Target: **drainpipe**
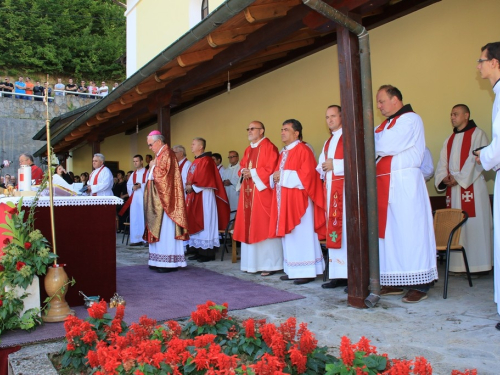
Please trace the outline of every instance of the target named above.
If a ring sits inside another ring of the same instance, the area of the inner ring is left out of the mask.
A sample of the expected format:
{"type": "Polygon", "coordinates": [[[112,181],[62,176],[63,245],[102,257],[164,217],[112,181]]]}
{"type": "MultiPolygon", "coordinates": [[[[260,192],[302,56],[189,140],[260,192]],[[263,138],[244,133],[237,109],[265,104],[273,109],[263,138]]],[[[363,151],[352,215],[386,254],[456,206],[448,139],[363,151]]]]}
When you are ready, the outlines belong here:
{"type": "Polygon", "coordinates": [[[377,198],[375,164],[374,157],[375,153],[374,138],[373,105],[369,35],[365,27],[348,17],[344,14],[320,0],[301,0],[304,4],[336,23],[341,25],[357,36],[359,40],[360,56],[361,83],[363,114],[363,118],[367,188],[368,233],[369,257],[370,295],[364,300],[367,307],[375,307],[380,298],[380,273],[379,264],[378,231],[377,198]]]}

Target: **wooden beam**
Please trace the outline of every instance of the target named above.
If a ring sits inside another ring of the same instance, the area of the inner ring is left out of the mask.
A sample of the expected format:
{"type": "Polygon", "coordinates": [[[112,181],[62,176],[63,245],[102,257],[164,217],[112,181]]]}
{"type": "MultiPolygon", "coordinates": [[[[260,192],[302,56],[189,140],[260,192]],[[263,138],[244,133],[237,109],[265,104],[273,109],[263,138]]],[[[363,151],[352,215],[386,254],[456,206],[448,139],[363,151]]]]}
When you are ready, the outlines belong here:
{"type": "Polygon", "coordinates": [[[165,72],[161,73],[157,72],[155,75],[155,80],[158,82],[166,81],[170,81],[176,78],[178,78],[186,75],[188,70],[178,66],[170,69],[165,72]]]}
{"type": "Polygon", "coordinates": [[[133,105],[133,103],[123,104],[119,102],[115,102],[107,106],[106,110],[110,113],[119,112],[132,107],[133,105]]]}
{"type": "Polygon", "coordinates": [[[86,125],[90,127],[98,125],[108,120],[99,120],[95,117],[94,117],[90,119],[86,122],[86,125]]]}
{"type": "Polygon", "coordinates": [[[89,132],[92,130],[90,127],[85,126],[86,129],[84,130],[80,130],[82,129],[78,128],[74,130],[69,134],[72,136],[80,136],[89,132]]]}
{"type": "Polygon", "coordinates": [[[165,143],[171,146],[171,124],[170,107],[168,106],[160,106],[158,109],[158,129],[162,134],[165,138],[165,143]]]}
{"type": "Polygon", "coordinates": [[[304,5],[298,5],[289,11],[287,17],[281,18],[268,23],[248,36],[245,43],[235,44],[216,55],[213,59],[191,70],[189,76],[178,78],[165,87],[172,91],[179,90],[184,91],[199,84],[213,76],[227,70],[230,63],[233,65],[257,53],[267,46],[278,43],[292,33],[303,28],[302,17],[312,11],[304,5]]]}
{"type": "Polygon", "coordinates": [[[197,65],[203,62],[211,60],[214,56],[222,51],[222,48],[212,49],[208,49],[184,54],[177,57],[177,61],[180,67],[185,67],[190,66],[197,65]]]}
{"type": "Polygon", "coordinates": [[[247,7],[244,11],[245,19],[251,24],[259,22],[268,22],[277,18],[284,17],[290,9],[294,6],[301,4],[301,0],[289,0],[291,1],[279,2],[273,2],[265,4],[252,6],[247,7]]]}
{"type": "Polygon", "coordinates": [[[254,25],[249,25],[245,26],[222,31],[215,31],[207,36],[207,40],[210,46],[216,48],[214,47],[226,46],[232,44],[241,42],[245,40],[247,35],[255,31],[259,28],[263,26],[263,24],[256,24],[254,25]]]}
{"type": "Polygon", "coordinates": [[[287,52],[293,50],[310,45],[314,43],[314,38],[308,39],[282,43],[267,47],[259,53],[255,55],[256,58],[263,57],[269,55],[273,55],[278,54],[282,52],[287,52]]]}
{"type": "Polygon", "coordinates": [[[167,82],[158,83],[156,80],[152,80],[154,81],[145,82],[140,84],[135,87],[135,91],[140,95],[144,95],[157,90],[164,88],[167,83],[167,82]]]}
{"type": "Polygon", "coordinates": [[[362,108],[361,85],[358,38],[342,26],[337,26],[339,76],[342,111],[344,154],[346,221],[348,230],[346,234],[348,258],[348,303],[352,306],[359,308],[366,308],[364,301],[368,295],[369,275],[367,204],[366,189],[362,188],[366,186],[366,176],[363,121],[362,108]]]}
{"type": "Polygon", "coordinates": [[[96,115],[96,119],[102,121],[106,119],[108,119],[119,115],[120,114],[115,112],[115,113],[102,112],[97,114],[96,115]]]}
{"type": "Polygon", "coordinates": [[[139,94],[134,90],[135,91],[130,91],[122,96],[120,99],[120,103],[124,105],[137,102],[146,98],[146,96],[144,95],[139,94]]]}

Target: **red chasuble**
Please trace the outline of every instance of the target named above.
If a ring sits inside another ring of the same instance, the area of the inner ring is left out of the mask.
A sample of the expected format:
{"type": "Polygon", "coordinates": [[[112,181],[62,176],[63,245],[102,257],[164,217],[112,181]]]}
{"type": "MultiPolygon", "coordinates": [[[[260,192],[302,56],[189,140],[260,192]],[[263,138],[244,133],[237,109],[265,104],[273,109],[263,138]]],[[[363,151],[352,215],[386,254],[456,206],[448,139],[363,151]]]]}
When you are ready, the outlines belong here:
{"type": "MultiPolygon", "coordinates": [[[[474,195],[474,184],[472,184],[467,188],[460,187],[460,196],[461,208],[468,213],[468,217],[476,217],[474,195]]],[[[463,138],[460,153],[460,169],[462,169],[471,152],[472,137],[476,127],[473,127],[463,133],[463,138]]],[[[447,144],[447,153],[448,165],[449,165],[453,143],[455,136],[454,132],[450,137],[447,144]]],[[[453,189],[448,186],[446,192],[446,207],[451,209],[451,196],[453,189]]]]}
{"type": "Polygon", "coordinates": [[[257,175],[266,187],[266,189],[259,191],[251,178],[242,181],[235,223],[234,234],[234,240],[250,244],[257,243],[268,239],[271,206],[272,202],[273,191],[270,187],[269,178],[274,171],[276,167],[279,155],[277,147],[268,139],[264,138],[255,149],[250,146],[246,149],[243,157],[240,163],[240,168],[255,169],[257,175]]]}
{"type": "Polygon", "coordinates": [[[308,206],[308,198],[311,198],[314,209],[314,229],[320,240],[325,239],[326,227],[326,207],[321,179],[316,170],[316,161],[312,152],[309,147],[301,142],[289,151],[281,151],[276,170],[280,171],[280,166],[286,156],[282,169],[296,171],[304,189],[291,189],[283,187],[275,186],[273,193],[273,200],[271,208],[271,216],[269,232],[269,238],[282,237],[290,233],[300,222],[308,206]]]}
{"type": "MultiPolygon", "coordinates": [[[[211,153],[206,153],[194,159],[188,171],[186,185],[194,185],[200,188],[209,188],[214,189],[216,200],[218,219],[219,230],[224,230],[227,226],[230,216],[230,209],[226,192],[223,183],[216,165],[211,157],[211,153]]],[[[196,234],[204,229],[203,206],[203,197],[202,193],[196,193],[193,191],[186,195],[186,205],[188,221],[188,226],[190,234],[196,234]]]]}
{"type": "Polygon", "coordinates": [[[35,180],[35,185],[40,185],[43,179],[43,175],[44,175],[43,171],[37,166],[33,164],[32,166],[31,164],[31,179],[34,180],[35,180]]]}

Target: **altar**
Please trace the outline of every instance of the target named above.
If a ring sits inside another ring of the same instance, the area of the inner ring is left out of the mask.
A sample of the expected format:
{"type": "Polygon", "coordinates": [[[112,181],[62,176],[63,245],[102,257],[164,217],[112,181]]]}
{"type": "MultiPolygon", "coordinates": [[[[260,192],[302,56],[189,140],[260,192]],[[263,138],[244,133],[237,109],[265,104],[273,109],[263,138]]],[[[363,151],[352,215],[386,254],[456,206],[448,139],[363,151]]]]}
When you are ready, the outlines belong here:
{"type": "MultiPolygon", "coordinates": [[[[116,291],[116,205],[124,204],[121,198],[110,196],[67,196],[65,197],[54,197],[54,218],[57,256],[58,255],[57,263],[64,265],[69,278],[74,278],[76,282],[74,286],[69,288],[66,299],[70,306],[83,305],[83,299],[79,294],[79,290],[88,296],[99,295],[101,299],[109,300],[116,291]]],[[[49,197],[40,197],[35,214],[35,228],[40,230],[50,243],[53,244],[49,209],[50,203],[49,197]]],[[[23,197],[23,208],[28,211],[31,206],[34,197],[23,197]]],[[[42,305],[47,296],[44,289],[44,279],[43,275],[40,279],[42,305]]],[[[12,202],[17,204],[20,197],[6,197],[0,199],[0,203],[12,202]]],[[[4,217],[0,214],[2,222],[4,217]]]]}

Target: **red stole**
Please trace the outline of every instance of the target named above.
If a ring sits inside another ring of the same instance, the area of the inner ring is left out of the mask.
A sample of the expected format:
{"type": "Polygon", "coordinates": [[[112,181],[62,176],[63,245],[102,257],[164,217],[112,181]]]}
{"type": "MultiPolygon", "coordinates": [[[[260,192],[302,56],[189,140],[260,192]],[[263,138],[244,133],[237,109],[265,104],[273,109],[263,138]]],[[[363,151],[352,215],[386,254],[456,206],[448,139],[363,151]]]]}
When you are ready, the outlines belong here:
{"type": "MultiPolygon", "coordinates": [[[[101,166],[99,171],[98,171],[94,177],[94,179],[92,185],[97,185],[98,177],[102,170],[103,170],[104,166],[105,165],[101,166]]],[[[93,193],[92,196],[97,196],[97,193],[93,193]]]]}
{"type": "MultiPolygon", "coordinates": [[[[378,231],[379,238],[385,238],[385,234],[387,222],[387,215],[389,199],[391,165],[393,156],[387,156],[381,158],[376,165],[377,190],[378,222],[378,231]]],[[[389,122],[388,118],[375,130],[375,133],[379,133],[383,131],[389,122]]],[[[390,129],[395,126],[397,119],[403,115],[403,114],[391,118],[392,121],[386,129],[390,129]]]]}
{"type": "MultiPolygon", "coordinates": [[[[460,194],[461,208],[468,213],[469,217],[476,217],[475,209],[474,192],[474,185],[472,184],[467,188],[460,187],[460,194]]],[[[462,144],[460,152],[460,169],[462,169],[465,163],[469,156],[472,140],[472,136],[476,128],[473,128],[468,130],[463,133],[463,137],[462,144]]],[[[448,166],[450,162],[451,151],[453,143],[456,133],[453,133],[449,139],[447,145],[447,150],[448,166]]],[[[449,185],[446,190],[446,207],[451,209],[451,199],[452,189],[449,185]]]]}
{"type": "Polygon", "coordinates": [[[182,175],[183,168],[186,162],[187,162],[187,158],[184,158],[183,162],[179,165],[179,169],[182,175]]]}
{"type": "MultiPolygon", "coordinates": [[[[341,249],[343,214],[344,178],[339,176],[333,176],[333,170],[332,172],[332,177],[330,199],[329,209],[328,212],[326,244],[327,248],[332,249],[341,249]]],[[[334,159],[344,159],[342,134],[338,141],[334,156],[334,159]]],[[[324,149],[325,161],[328,157],[328,152],[330,143],[333,136],[331,136],[325,145],[324,149]]],[[[325,194],[327,193],[326,184],[326,176],[325,179],[325,194]]],[[[325,202],[327,202],[327,198],[325,196],[325,202]]]]}
{"type": "MultiPolygon", "coordinates": [[[[132,201],[135,191],[133,191],[129,198],[122,207],[122,208],[118,214],[119,216],[123,216],[127,210],[130,206],[132,202],[132,201]]],[[[133,183],[135,186],[137,174],[137,170],[135,170],[133,176],[133,183]]],[[[143,179],[142,183],[145,184],[146,180],[147,173],[145,171],[143,174],[143,179]]]]}
{"type": "MultiPolygon", "coordinates": [[[[245,223],[249,223],[245,227],[245,239],[249,240],[250,233],[252,210],[254,198],[255,184],[252,178],[248,178],[250,179],[243,180],[242,187],[243,187],[242,194],[243,192],[244,214],[244,219],[245,223]]],[[[247,156],[247,162],[245,166],[241,165],[242,168],[253,169],[253,168],[257,169],[259,160],[260,152],[260,147],[254,148],[250,147],[249,152],[247,156]]]]}

